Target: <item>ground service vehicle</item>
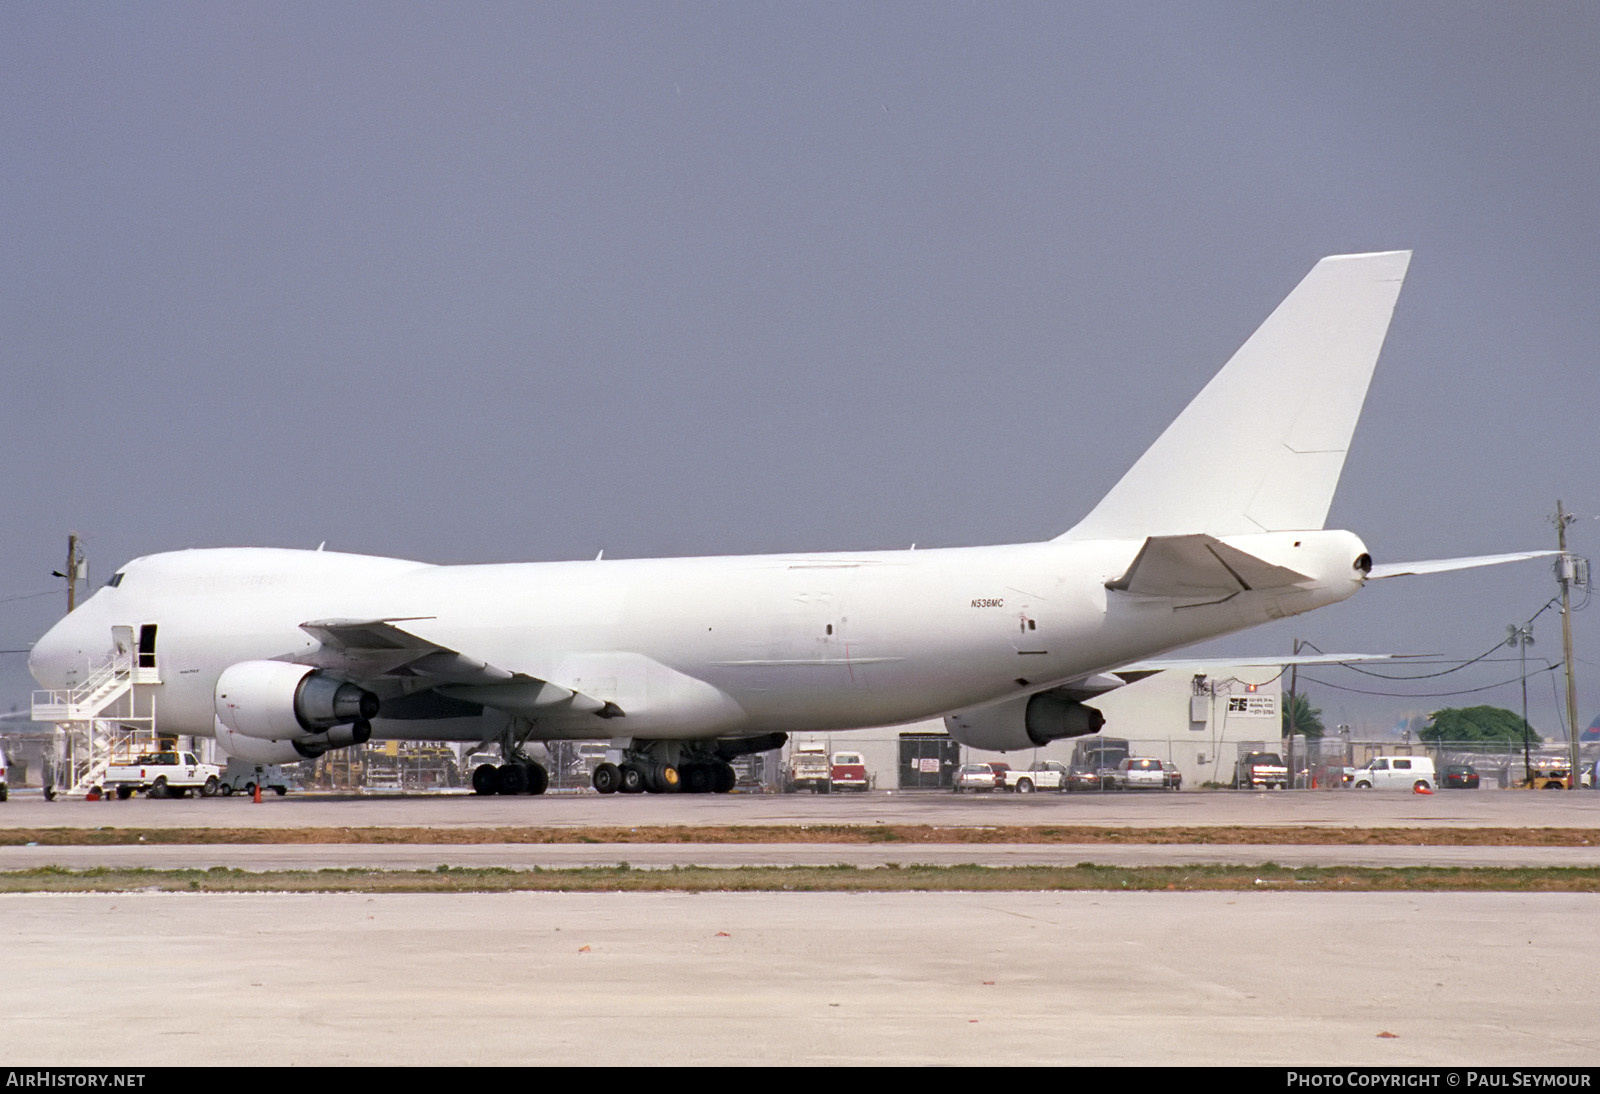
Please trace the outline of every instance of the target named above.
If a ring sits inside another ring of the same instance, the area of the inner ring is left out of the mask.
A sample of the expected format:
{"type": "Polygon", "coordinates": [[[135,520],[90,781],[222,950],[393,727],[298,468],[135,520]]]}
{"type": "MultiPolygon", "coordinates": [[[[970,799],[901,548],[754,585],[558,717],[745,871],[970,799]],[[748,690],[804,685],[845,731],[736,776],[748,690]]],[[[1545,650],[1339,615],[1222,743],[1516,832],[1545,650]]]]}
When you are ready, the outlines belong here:
{"type": "Polygon", "coordinates": [[[1568,789],[1570,779],[1570,766],[1559,763],[1544,763],[1535,765],[1530,775],[1526,776],[1519,786],[1526,789],[1568,789]]]}
{"type": "Polygon", "coordinates": [[[271,791],[281,797],[287,793],[288,780],[280,765],[250,763],[230,758],[222,774],[219,792],[224,796],[235,794],[254,795],[258,787],[263,791],[271,791]]]}
{"type": "Polygon", "coordinates": [[[1373,758],[1367,765],[1345,776],[1348,785],[1358,789],[1432,789],[1437,782],[1433,760],[1426,756],[1390,756],[1373,758]]]}
{"type": "Polygon", "coordinates": [[[208,797],[218,793],[221,783],[221,770],[217,765],[200,763],[192,752],[165,751],[145,754],[130,763],[110,764],[101,783],[106,793],[114,792],[119,799],[126,799],[138,791],[154,798],[187,796],[192,791],[208,797]]]}

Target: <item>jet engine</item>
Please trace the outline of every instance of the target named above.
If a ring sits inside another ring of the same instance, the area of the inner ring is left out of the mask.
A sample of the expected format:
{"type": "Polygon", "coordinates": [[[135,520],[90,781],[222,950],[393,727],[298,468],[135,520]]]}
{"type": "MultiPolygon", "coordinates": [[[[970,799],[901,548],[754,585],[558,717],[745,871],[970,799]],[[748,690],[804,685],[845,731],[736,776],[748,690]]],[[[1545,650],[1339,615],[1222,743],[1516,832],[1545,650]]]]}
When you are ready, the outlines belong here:
{"type": "Polygon", "coordinates": [[[1047,691],[1027,696],[1022,696],[947,717],[945,721],[950,736],[961,744],[989,751],[1005,751],[1036,748],[1058,739],[1087,735],[1099,731],[1106,722],[1101,710],[1082,703],[1059,691],[1047,691]]]}
{"type": "Polygon", "coordinates": [[[219,676],[215,691],[218,741],[229,754],[254,762],[277,763],[318,756],[329,749],[363,743],[371,737],[370,720],[378,714],[380,700],[369,691],[308,666],[274,661],[249,661],[232,665],[219,676]]]}

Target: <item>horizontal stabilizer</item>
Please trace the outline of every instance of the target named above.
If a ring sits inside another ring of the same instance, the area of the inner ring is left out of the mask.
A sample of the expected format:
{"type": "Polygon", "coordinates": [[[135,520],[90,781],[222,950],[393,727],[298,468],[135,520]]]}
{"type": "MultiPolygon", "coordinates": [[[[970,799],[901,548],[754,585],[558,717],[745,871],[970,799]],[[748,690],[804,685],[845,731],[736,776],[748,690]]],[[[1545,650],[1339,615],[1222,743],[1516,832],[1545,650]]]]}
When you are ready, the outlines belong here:
{"type": "Polygon", "coordinates": [[[1125,574],[1107,584],[1107,588],[1139,596],[1179,598],[1230,596],[1245,590],[1279,588],[1310,580],[1306,575],[1271,563],[1226,544],[1208,534],[1156,536],[1147,539],[1125,574]]]}
{"type": "Polygon", "coordinates": [[[1113,671],[1120,676],[1175,670],[1210,673],[1238,668],[1285,668],[1293,666],[1324,665],[1395,659],[1407,655],[1357,653],[1335,653],[1311,655],[1275,655],[1207,658],[1176,658],[1145,660],[1118,667],[1113,671]]]}
{"type": "Polygon", "coordinates": [[[1370,579],[1445,572],[1555,556],[1561,552],[1552,550],[1540,550],[1501,554],[1374,565],[1366,577],[1370,579]]]}

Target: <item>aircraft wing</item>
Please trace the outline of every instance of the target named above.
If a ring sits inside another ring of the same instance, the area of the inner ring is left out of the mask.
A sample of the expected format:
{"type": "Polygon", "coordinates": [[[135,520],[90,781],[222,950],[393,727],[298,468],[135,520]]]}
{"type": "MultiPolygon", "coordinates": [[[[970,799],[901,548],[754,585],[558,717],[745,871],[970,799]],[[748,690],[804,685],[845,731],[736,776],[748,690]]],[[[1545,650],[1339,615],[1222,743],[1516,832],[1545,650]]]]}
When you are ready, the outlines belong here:
{"type": "Polygon", "coordinates": [[[1434,573],[1514,562],[1559,555],[1559,550],[1538,550],[1502,554],[1374,565],[1367,576],[1371,579],[1434,573]]]}
{"type": "Polygon", "coordinates": [[[1310,580],[1306,575],[1266,561],[1205,534],[1149,536],[1125,574],[1107,584],[1107,588],[1139,596],[1184,598],[1191,597],[1227,597],[1246,590],[1285,587],[1310,580]]]}
{"type": "Polygon", "coordinates": [[[383,679],[408,682],[401,703],[412,703],[418,692],[432,690],[449,699],[505,709],[520,714],[553,712],[557,708],[591,713],[606,719],[625,713],[612,701],[600,700],[545,679],[492,664],[433,641],[398,624],[423,622],[433,617],[392,617],[366,620],[334,619],[305,622],[299,626],[322,644],[316,652],[300,661],[349,675],[369,684],[383,679]]]}

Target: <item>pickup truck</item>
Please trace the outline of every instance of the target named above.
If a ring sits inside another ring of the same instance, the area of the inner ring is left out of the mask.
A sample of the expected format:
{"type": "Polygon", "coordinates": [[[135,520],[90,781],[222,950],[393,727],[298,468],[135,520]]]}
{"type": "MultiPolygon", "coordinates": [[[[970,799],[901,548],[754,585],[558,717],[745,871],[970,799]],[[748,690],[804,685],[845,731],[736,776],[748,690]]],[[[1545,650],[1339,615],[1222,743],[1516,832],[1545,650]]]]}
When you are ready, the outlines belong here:
{"type": "Polygon", "coordinates": [[[1288,768],[1278,754],[1265,752],[1251,752],[1243,755],[1238,759],[1233,785],[1233,789],[1254,789],[1258,787],[1268,789],[1288,789],[1288,768]]]}
{"type": "Polygon", "coordinates": [[[786,790],[792,794],[806,788],[814,793],[830,793],[832,786],[832,766],[826,747],[819,745],[798,745],[791,753],[786,780],[786,790]]]}
{"type": "Polygon", "coordinates": [[[1066,789],[1068,774],[1065,765],[1055,761],[1035,762],[1027,771],[1006,770],[1003,774],[1004,784],[1002,789],[1025,794],[1039,790],[1062,791],[1066,789]]]}
{"type": "Polygon", "coordinates": [[[167,751],[142,755],[131,763],[113,764],[108,767],[102,783],[106,793],[114,792],[119,799],[126,799],[141,791],[151,798],[184,797],[193,791],[207,797],[217,794],[221,781],[221,771],[217,765],[200,763],[192,752],[167,751]]]}

